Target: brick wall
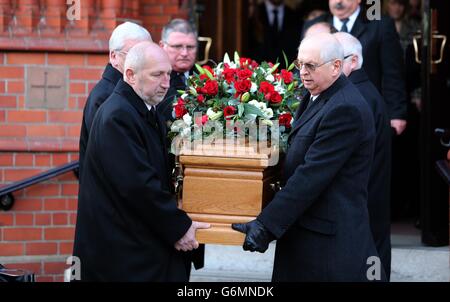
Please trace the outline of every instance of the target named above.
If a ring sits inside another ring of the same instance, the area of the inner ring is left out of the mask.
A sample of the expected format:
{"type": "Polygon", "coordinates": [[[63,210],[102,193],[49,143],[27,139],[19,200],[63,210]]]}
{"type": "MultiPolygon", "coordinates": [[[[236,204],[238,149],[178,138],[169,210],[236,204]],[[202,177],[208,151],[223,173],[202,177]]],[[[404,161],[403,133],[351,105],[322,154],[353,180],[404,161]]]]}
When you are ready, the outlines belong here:
{"type": "MultiPolygon", "coordinates": [[[[89,23],[83,21],[81,27],[85,28],[84,36],[67,38],[62,35],[41,39],[31,26],[16,36],[10,37],[6,27],[11,16],[5,15],[4,5],[0,10],[0,187],[50,169],[78,159],[78,145],[82,113],[87,96],[100,77],[108,58],[105,38],[100,41],[98,33],[91,37],[87,34],[89,23]],[[36,86],[47,84],[46,98],[53,99],[52,103],[42,103],[42,89],[38,90],[39,94],[33,92],[36,86]],[[57,77],[50,75],[47,83],[43,82],[45,71],[59,71],[57,77]],[[56,85],[60,97],[49,97],[56,85]]],[[[14,193],[15,206],[7,212],[0,210],[0,262],[10,268],[28,269],[36,273],[38,281],[63,281],[63,271],[67,268],[65,261],[72,251],[77,204],[78,182],[72,171],[58,177],[14,193]]],[[[178,5],[187,1],[169,0],[133,0],[125,3],[140,3],[139,15],[135,10],[129,12],[134,19],[140,21],[151,33],[154,40],[159,42],[162,26],[174,17],[187,17],[187,10],[178,5]]],[[[102,15],[104,23],[110,27],[117,25],[122,14],[102,15]]],[[[106,28],[107,34],[103,37],[109,37],[110,29],[106,28]]],[[[22,16],[20,20],[26,23],[22,16]]],[[[65,30],[60,26],[58,30],[65,30]]]]}

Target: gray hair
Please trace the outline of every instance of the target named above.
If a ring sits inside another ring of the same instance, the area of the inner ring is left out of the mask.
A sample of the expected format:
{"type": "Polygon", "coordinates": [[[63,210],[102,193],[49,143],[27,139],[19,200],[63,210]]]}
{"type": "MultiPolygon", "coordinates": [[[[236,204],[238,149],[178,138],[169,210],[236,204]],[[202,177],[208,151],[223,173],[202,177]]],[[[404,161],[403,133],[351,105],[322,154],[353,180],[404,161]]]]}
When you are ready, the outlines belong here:
{"type": "Polygon", "coordinates": [[[345,32],[339,32],[334,34],[335,36],[341,44],[343,48],[344,52],[344,56],[352,55],[356,55],[358,58],[358,64],[356,70],[360,69],[363,65],[363,61],[362,46],[359,40],[350,34],[345,32]]]}
{"type": "Polygon", "coordinates": [[[323,63],[324,62],[330,61],[334,59],[337,59],[342,61],[344,57],[344,53],[343,48],[339,42],[336,37],[331,34],[327,33],[321,33],[304,38],[300,44],[299,51],[302,47],[302,45],[309,44],[315,45],[315,47],[320,47],[320,54],[319,56],[323,63]]]}
{"type": "Polygon", "coordinates": [[[151,35],[146,29],[139,25],[135,23],[130,22],[126,22],[121,24],[115,28],[111,35],[109,42],[109,51],[119,51],[123,49],[126,40],[133,40],[146,41],[144,40],[152,41],[151,35]]]}
{"type": "Polygon", "coordinates": [[[168,42],[169,35],[174,32],[184,33],[185,34],[193,34],[197,40],[198,34],[194,26],[189,22],[183,19],[172,19],[168,24],[163,27],[161,35],[161,38],[163,42],[168,42]]]}

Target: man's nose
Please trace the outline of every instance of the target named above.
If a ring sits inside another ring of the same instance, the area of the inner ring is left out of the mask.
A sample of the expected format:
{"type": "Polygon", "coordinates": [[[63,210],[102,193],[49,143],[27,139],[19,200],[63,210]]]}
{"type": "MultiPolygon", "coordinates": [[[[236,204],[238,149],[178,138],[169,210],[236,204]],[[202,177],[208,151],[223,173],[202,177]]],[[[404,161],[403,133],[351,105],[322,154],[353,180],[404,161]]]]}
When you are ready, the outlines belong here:
{"type": "Polygon", "coordinates": [[[186,56],[188,53],[188,51],[187,47],[183,46],[181,50],[181,55],[186,56]]]}
{"type": "Polygon", "coordinates": [[[170,86],[170,75],[165,75],[161,82],[161,86],[164,88],[169,88],[170,86]]]}

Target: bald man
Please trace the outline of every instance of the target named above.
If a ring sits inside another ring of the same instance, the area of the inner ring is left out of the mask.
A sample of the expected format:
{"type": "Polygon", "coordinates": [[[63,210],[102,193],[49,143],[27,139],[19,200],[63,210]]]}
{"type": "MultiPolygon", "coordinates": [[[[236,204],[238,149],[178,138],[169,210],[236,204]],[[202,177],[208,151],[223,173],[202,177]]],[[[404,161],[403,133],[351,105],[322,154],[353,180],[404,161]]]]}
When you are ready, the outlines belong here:
{"type": "Polygon", "coordinates": [[[85,167],[82,171],[83,181],[80,186],[74,253],[81,260],[81,281],[188,281],[184,252],[196,249],[199,245],[195,238],[195,229],[209,225],[192,221],[185,212],[177,208],[177,203],[169,191],[170,179],[168,173],[164,122],[158,116],[154,107],[162,101],[169,87],[171,67],[167,54],[157,45],[151,42],[141,42],[131,48],[125,60],[123,80],[119,80],[113,93],[98,110],[93,122],[85,158],[85,167]]]}
{"type": "Polygon", "coordinates": [[[257,219],[245,224],[233,224],[233,229],[246,233],[244,250],[264,252],[267,248],[270,241],[277,239],[272,281],[364,281],[385,280],[383,267],[378,263],[372,264],[379,258],[371,235],[367,210],[367,187],[372,159],[375,134],[372,113],[361,95],[342,73],[342,66],[344,55],[342,47],[335,37],[327,33],[314,35],[304,39],[300,45],[296,64],[305,87],[309,92],[302,101],[299,107],[289,140],[289,147],[285,159],[284,184],[282,189],[264,209],[257,219]]]}

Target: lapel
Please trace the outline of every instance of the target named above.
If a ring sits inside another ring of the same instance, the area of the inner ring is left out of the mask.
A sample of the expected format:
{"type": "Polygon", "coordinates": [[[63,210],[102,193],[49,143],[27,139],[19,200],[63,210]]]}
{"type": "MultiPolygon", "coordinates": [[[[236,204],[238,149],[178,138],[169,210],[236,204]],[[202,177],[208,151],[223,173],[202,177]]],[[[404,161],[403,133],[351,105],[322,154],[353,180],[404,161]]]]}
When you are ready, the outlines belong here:
{"type": "MultiPolygon", "coordinates": [[[[288,136],[290,137],[302,127],[306,123],[317,114],[320,110],[333,95],[341,88],[346,85],[348,81],[345,76],[341,75],[331,86],[320,94],[311,106],[310,106],[302,113],[299,111],[301,114],[298,118],[294,127],[288,136]]],[[[306,101],[302,103],[307,103],[306,101]]],[[[306,95],[309,96],[309,93],[306,95]]]]}
{"type": "Polygon", "coordinates": [[[365,71],[362,68],[357,70],[352,71],[348,78],[352,83],[356,84],[360,83],[365,82],[368,80],[368,77],[365,71]]]}
{"type": "Polygon", "coordinates": [[[360,37],[366,29],[367,25],[366,23],[366,19],[364,17],[365,14],[362,9],[361,10],[355,21],[355,22],[350,33],[355,37],[359,39],[360,37]]]}

